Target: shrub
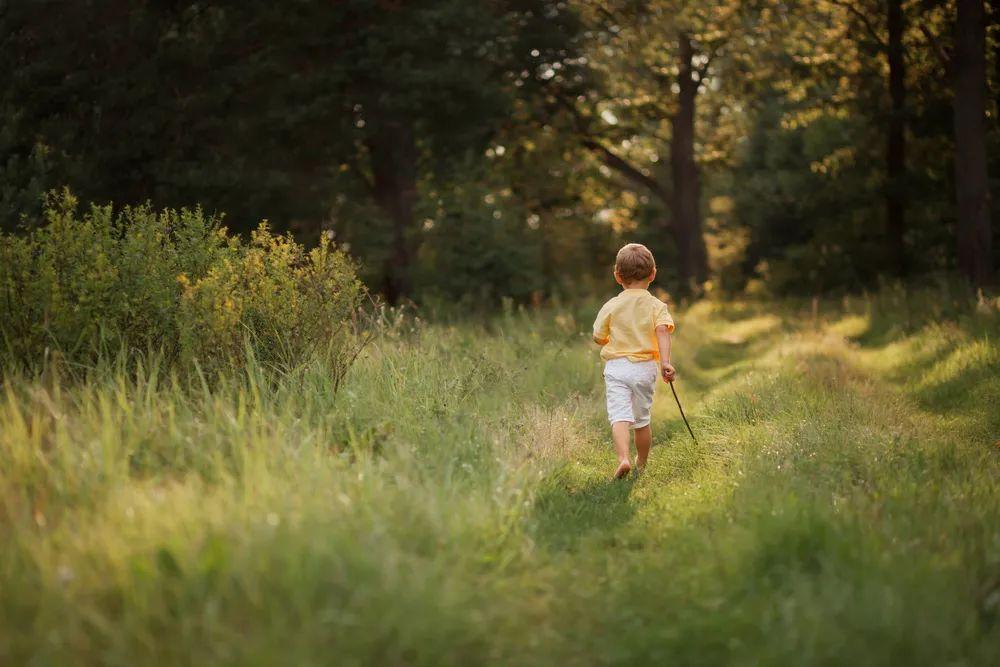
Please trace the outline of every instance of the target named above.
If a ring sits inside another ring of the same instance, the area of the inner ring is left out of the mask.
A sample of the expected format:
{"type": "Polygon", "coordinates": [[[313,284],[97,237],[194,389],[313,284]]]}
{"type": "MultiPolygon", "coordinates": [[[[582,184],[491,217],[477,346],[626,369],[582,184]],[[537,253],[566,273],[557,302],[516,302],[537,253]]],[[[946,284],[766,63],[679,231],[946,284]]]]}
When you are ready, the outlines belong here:
{"type": "Polygon", "coordinates": [[[49,353],[57,353],[73,363],[90,364],[110,354],[157,351],[171,362],[197,362],[210,369],[243,361],[248,351],[272,362],[295,363],[327,340],[333,350],[346,343],[347,326],[363,292],[349,261],[326,242],[309,252],[287,237],[273,236],[263,223],[248,245],[228,235],[218,218],[204,215],[200,208],[155,212],[150,206],[126,207],[116,214],[110,206],[93,206],[81,216],[76,199],[66,191],[47,197],[42,224],[24,236],[0,235],[0,363],[35,368],[49,353]]]}
{"type": "Polygon", "coordinates": [[[251,350],[261,362],[282,367],[290,366],[319,349],[328,347],[339,353],[345,350],[342,339],[350,336],[349,326],[361,295],[361,288],[347,257],[333,249],[325,236],[319,246],[308,252],[289,237],[273,235],[263,222],[252,234],[250,244],[211,266],[205,275],[192,281],[185,273],[177,277],[182,289],[181,310],[182,348],[186,354],[202,360],[241,360],[251,350]]]}

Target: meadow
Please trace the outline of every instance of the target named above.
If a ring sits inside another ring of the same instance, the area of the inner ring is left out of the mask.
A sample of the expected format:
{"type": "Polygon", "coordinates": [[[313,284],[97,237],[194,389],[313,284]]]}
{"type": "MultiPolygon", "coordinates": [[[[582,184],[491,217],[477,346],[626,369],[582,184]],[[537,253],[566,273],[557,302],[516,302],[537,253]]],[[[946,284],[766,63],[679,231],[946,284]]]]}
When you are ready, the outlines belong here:
{"type": "Polygon", "coordinates": [[[677,387],[699,441],[691,441],[663,384],[654,405],[654,447],[648,472],[637,481],[614,482],[600,363],[588,333],[593,307],[513,308],[478,321],[423,320],[413,311],[385,311],[373,340],[335,391],[338,376],[317,359],[281,373],[266,371],[254,358],[213,382],[173,371],[151,355],[135,366],[105,359],[83,374],[51,363],[41,370],[8,372],[0,390],[0,665],[249,665],[934,664],[1000,664],[1000,303],[935,290],[885,289],[874,295],[816,303],[705,300],[675,310],[677,387]]]}

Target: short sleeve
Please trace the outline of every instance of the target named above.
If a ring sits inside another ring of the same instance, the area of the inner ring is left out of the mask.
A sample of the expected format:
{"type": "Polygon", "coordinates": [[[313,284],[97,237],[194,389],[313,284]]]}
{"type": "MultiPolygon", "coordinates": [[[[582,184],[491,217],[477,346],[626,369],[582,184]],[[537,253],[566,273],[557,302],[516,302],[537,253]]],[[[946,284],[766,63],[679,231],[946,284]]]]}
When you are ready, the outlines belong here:
{"type": "Polygon", "coordinates": [[[601,309],[598,314],[593,325],[593,335],[594,339],[605,343],[609,340],[610,334],[610,317],[611,309],[607,303],[601,309]]]}
{"type": "Polygon", "coordinates": [[[674,322],[669,312],[667,305],[661,301],[658,306],[656,312],[654,324],[654,328],[665,325],[670,333],[673,333],[675,327],[674,322]]]}

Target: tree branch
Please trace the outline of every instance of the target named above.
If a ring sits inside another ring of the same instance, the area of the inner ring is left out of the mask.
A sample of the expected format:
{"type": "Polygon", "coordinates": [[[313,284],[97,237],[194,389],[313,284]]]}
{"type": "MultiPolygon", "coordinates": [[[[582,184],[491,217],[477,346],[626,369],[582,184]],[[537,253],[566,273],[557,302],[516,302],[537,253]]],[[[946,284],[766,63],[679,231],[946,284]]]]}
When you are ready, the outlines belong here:
{"type": "Polygon", "coordinates": [[[869,35],[883,50],[888,48],[887,43],[879,33],[869,16],[860,10],[852,3],[848,0],[827,0],[832,4],[845,9],[862,23],[869,35]]]}
{"type": "Polygon", "coordinates": [[[609,23],[609,25],[615,25],[620,26],[621,22],[608,9],[602,5],[597,5],[596,10],[601,14],[602,14],[609,23]]]}
{"type": "Polygon", "coordinates": [[[703,83],[711,64],[718,52],[718,48],[716,48],[707,53],[703,54],[707,60],[705,62],[701,67],[693,68],[693,72],[697,74],[697,82],[700,87],[703,83]]]}
{"type": "Polygon", "coordinates": [[[931,49],[947,73],[951,70],[952,60],[951,56],[948,51],[931,31],[924,22],[919,22],[919,28],[931,49]]]}
{"type": "Polygon", "coordinates": [[[596,154],[606,166],[620,173],[633,183],[648,190],[666,204],[670,203],[667,192],[657,180],[615,153],[595,138],[586,126],[586,122],[576,105],[561,96],[556,96],[555,101],[569,113],[580,137],[581,145],[596,154]]]}
{"type": "Polygon", "coordinates": [[[619,156],[601,143],[589,138],[583,138],[581,142],[583,146],[598,154],[606,166],[620,173],[630,181],[648,190],[662,201],[667,202],[668,198],[666,193],[657,180],[647,175],[640,169],[619,156]]]}

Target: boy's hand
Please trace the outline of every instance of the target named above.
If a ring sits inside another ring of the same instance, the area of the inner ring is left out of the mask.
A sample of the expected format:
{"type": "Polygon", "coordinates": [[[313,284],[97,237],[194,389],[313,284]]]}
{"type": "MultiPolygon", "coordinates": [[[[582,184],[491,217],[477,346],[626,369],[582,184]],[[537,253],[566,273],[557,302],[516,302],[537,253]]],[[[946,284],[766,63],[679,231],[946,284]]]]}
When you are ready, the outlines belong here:
{"type": "Polygon", "coordinates": [[[674,367],[668,362],[661,362],[661,374],[664,381],[668,383],[672,383],[676,375],[676,371],[674,367]]]}

